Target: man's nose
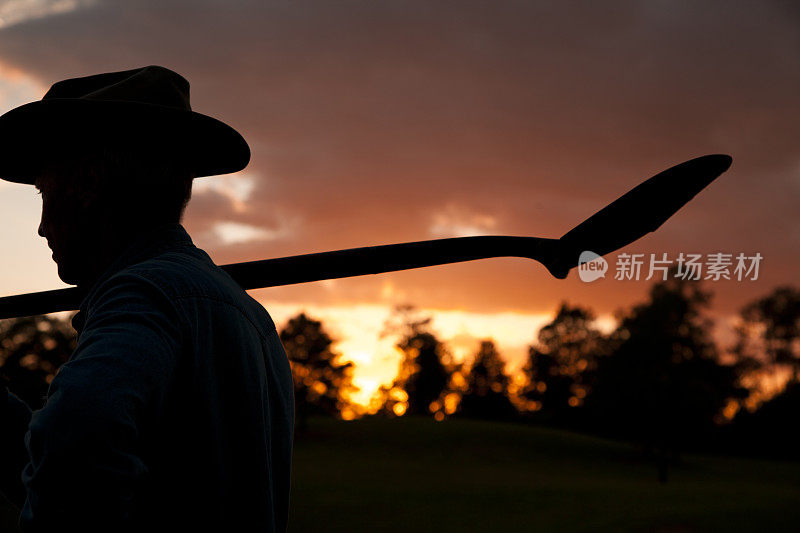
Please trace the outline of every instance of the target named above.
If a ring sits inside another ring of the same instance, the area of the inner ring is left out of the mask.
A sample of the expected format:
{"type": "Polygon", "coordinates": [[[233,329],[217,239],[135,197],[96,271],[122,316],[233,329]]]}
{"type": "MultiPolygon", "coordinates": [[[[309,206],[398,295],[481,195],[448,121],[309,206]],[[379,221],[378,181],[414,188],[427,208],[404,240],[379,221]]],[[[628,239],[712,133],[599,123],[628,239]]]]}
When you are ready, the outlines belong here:
{"type": "Polygon", "coordinates": [[[37,231],[39,236],[41,237],[45,237],[44,230],[44,226],[43,219],[44,218],[40,219],[40,223],[37,231]]]}

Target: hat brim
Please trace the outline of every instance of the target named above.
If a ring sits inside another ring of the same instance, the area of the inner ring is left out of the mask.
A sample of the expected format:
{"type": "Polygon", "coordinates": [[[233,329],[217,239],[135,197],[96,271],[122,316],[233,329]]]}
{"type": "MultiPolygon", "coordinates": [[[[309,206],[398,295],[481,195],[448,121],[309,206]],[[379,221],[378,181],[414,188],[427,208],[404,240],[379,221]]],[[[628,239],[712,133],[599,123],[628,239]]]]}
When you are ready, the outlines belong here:
{"type": "Polygon", "coordinates": [[[250,149],[243,137],[233,128],[215,118],[192,111],[138,102],[78,99],[51,99],[28,103],[0,116],[0,179],[20,183],[33,184],[43,165],[62,155],[65,150],[76,149],[92,143],[129,141],[140,149],[149,142],[159,143],[159,153],[173,153],[185,161],[197,177],[227,174],[241,170],[246,167],[250,159],[250,149]]]}

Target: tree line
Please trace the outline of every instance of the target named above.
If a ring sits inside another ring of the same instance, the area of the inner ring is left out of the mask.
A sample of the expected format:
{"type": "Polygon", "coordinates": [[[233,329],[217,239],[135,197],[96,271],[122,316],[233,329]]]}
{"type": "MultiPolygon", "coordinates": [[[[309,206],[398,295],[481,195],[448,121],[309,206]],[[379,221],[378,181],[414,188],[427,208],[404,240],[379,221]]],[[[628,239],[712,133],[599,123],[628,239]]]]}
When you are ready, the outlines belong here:
{"type": "MultiPolygon", "coordinates": [[[[697,282],[674,277],[653,285],[645,301],[617,313],[618,326],[607,335],[597,329],[592,309],[563,302],[552,321],[540,329],[519,375],[510,375],[493,340],[480,340],[473,356],[466,361],[455,362],[446,344],[438,338],[431,320],[409,305],[397,307],[386,324],[384,333],[396,335],[403,358],[393,383],[381,387],[370,412],[376,416],[429,416],[439,420],[455,417],[534,422],[638,442],[664,467],[683,450],[710,447],[774,455],[795,455],[798,443],[789,418],[800,405],[800,289],[782,286],[745,306],[739,313],[735,346],[719,348],[711,338],[712,323],[707,314],[712,295],[697,282]],[[786,384],[781,393],[765,400],[761,385],[765,374],[785,375],[786,384]]],[[[291,318],[279,332],[293,370],[298,431],[302,433],[314,415],[352,418],[360,413],[347,399],[355,388],[352,383],[353,362],[343,362],[322,322],[302,313],[291,318]]],[[[0,374],[11,390],[35,407],[41,404],[50,381],[75,348],[74,332],[66,321],[49,315],[0,321],[0,374]]]]}

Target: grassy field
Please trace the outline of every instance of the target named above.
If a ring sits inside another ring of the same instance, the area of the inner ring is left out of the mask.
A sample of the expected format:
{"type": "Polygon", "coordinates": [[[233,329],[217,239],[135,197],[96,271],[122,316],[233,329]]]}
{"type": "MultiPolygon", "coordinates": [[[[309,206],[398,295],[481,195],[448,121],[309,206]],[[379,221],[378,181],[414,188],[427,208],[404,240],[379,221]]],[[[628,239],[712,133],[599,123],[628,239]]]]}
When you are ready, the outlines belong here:
{"type": "Polygon", "coordinates": [[[516,425],[455,420],[441,422],[405,418],[393,420],[365,420],[349,422],[312,419],[307,436],[295,442],[290,531],[593,531],[800,531],[800,462],[783,463],[731,458],[688,456],[670,471],[669,483],[658,484],[656,469],[632,446],[558,431],[516,425]]]}
{"type": "MultiPolygon", "coordinates": [[[[290,528],[291,532],[349,531],[631,531],[688,532],[697,531],[800,531],[800,463],[689,456],[671,470],[668,484],[659,485],[655,468],[632,446],[563,432],[519,425],[453,420],[438,423],[431,420],[403,418],[392,420],[363,420],[357,421],[311,420],[308,434],[295,443],[290,528]]],[[[0,531],[12,531],[15,519],[10,508],[0,503],[0,531]]]]}

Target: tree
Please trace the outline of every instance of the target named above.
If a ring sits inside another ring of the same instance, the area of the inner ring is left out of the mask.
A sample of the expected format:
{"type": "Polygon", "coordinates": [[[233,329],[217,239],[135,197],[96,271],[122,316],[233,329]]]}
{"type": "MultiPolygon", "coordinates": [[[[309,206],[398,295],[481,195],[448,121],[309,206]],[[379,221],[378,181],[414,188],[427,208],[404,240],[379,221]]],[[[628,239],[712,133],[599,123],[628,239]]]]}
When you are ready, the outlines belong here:
{"type": "Polygon", "coordinates": [[[280,332],[280,337],[290,361],[294,382],[295,406],[299,430],[306,428],[308,416],[317,414],[333,416],[340,415],[347,404],[345,395],[354,388],[352,384],[352,362],[342,363],[338,362],[340,355],[330,350],[334,341],[325,331],[321,322],[310,318],[303,312],[289,320],[287,324],[280,332]]]}
{"type": "Polygon", "coordinates": [[[775,460],[797,459],[800,455],[800,438],[794,422],[800,409],[800,383],[790,382],[782,391],[760,404],[756,410],[752,412],[746,409],[740,409],[731,423],[725,427],[719,443],[728,449],[741,454],[753,454],[775,460]]]}
{"type": "Polygon", "coordinates": [[[451,391],[451,379],[456,366],[452,362],[446,347],[436,336],[431,328],[432,319],[428,317],[420,317],[416,309],[409,305],[401,305],[394,308],[392,317],[385,323],[382,335],[399,332],[401,337],[396,346],[404,353],[397,376],[390,387],[381,389],[384,396],[384,411],[396,414],[432,415],[438,419],[442,419],[453,411],[452,398],[445,398],[451,391]]]}
{"type": "Polygon", "coordinates": [[[523,371],[527,381],[521,392],[529,408],[540,413],[550,420],[564,422],[575,408],[581,405],[590,392],[590,381],[589,377],[596,367],[598,354],[602,348],[603,336],[592,324],[595,318],[591,310],[577,306],[571,307],[565,301],[560,307],[553,321],[542,328],[538,335],[538,344],[530,347],[528,359],[523,371]]]}
{"type": "Polygon", "coordinates": [[[791,383],[800,383],[800,290],[789,286],[777,287],[771,294],[747,304],[740,312],[741,323],[737,329],[737,343],[733,351],[742,360],[759,361],[774,370],[779,369],[788,369],[791,383]]]}
{"type": "Polygon", "coordinates": [[[622,315],[620,325],[611,335],[611,348],[609,354],[599,360],[597,377],[593,392],[587,399],[587,406],[598,425],[595,429],[607,434],[637,440],[658,460],[660,480],[665,481],[667,464],[685,447],[695,445],[710,436],[721,411],[730,399],[743,397],[745,392],[738,384],[738,369],[734,366],[722,365],[710,336],[711,321],[702,315],[712,297],[695,282],[673,277],[652,287],[648,301],[635,307],[626,315],[622,315]]]}
{"type": "Polygon", "coordinates": [[[466,392],[462,397],[458,412],[465,416],[477,418],[507,420],[515,417],[518,413],[509,398],[508,389],[510,379],[505,372],[505,363],[497,351],[493,341],[489,340],[482,341],[466,376],[466,392]]]}
{"type": "Polygon", "coordinates": [[[8,388],[35,410],[42,406],[50,383],[63,363],[67,361],[76,347],[77,339],[76,333],[68,320],[49,315],[42,315],[0,321],[0,376],[8,382],[8,388]]]}

